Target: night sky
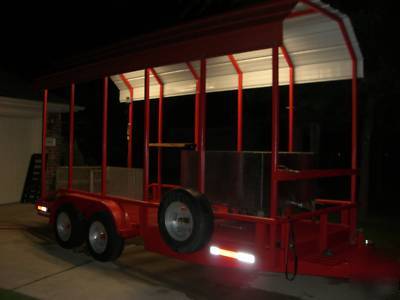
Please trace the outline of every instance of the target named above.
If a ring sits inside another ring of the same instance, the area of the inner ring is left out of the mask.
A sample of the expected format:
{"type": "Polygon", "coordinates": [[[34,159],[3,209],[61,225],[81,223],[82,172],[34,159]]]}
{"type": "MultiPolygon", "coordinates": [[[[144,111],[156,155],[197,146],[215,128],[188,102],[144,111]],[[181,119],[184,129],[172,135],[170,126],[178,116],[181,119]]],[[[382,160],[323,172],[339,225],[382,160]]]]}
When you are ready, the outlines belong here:
{"type": "MultiPolygon", "coordinates": [[[[12,7],[2,8],[1,27],[0,68],[20,78],[30,85],[36,77],[67,67],[77,61],[84,61],[83,54],[141,34],[217,13],[263,1],[237,0],[194,0],[182,1],[133,1],[123,4],[111,2],[104,3],[98,2],[86,7],[81,4],[53,2],[49,7],[32,2],[12,7]]],[[[391,1],[371,1],[325,0],[351,17],[365,60],[365,79],[360,82],[360,164],[364,171],[369,170],[370,178],[365,191],[370,200],[369,210],[373,213],[397,214],[392,206],[399,206],[400,200],[397,191],[400,143],[396,140],[400,135],[400,128],[397,115],[399,110],[400,88],[397,54],[400,49],[395,43],[397,25],[393,16],[395,9],[391,1]]],[[[297,140],[300,150],[308,151],[312,147],[309,136],[310,124],[317,124],[322,131],[319,143],[321,164],[325,167],[348,166],[349,148],[349,139],[342,137],[350,134],[349,108],[343,96],[350,92],[348,81],[313,85],[304,85],[296,88],[296,96],[300,99],[311,99],[298,103],[296,110],[296,124],[299,129],[297,140]],[[324,102],[314,101],[324,97],[324,102]]],[[[88,108],[77,119],[77,139],[87,164],[99,163],[100,148],[93,147],[100,142],[101,109],[95,99],[101,99],[101,87],[98,81],[82,84],[82,93],[77,95],[78,103],[88,108]],[[84,93],[92,90],[98,91],[90,96],[84,93]]],[[[270,144],[270,106],[270,89],[249,90],[244,94],[245,113],[244,120],[245,148],[249,150],[267,149],[270,144]]],[[[215,97],[219,99],[214,106],[209,107],[207,139],[209,149],[233,149],[235,141],[235,92],[209,94],[208,99],[215,97]]],[[[125,165],[126,143],[125,139],[127,111],[125,106],[119,105],[116,88],[111,87],[110,94],[110,148],[109,165],[125,165]]],[[[192,107],[193,99],[174,99],[165,106],[165,137],[173,141],[191,138],[192,107]],[[171,113],[178,111],[185,112],[182,118],[172,118],[171,113]],[[179,132],[179,137],[171,132],[179,132]]],[[[137,138],[134,145],[135,166],[141,163],[143,133],[139,130],[134,132],[137,138]]],[[[142,108],[138,103],[135,118],[139,123],[143,121],[142,108]]],[[[286,140],[285,136],[286,116],[282,116],[282,141],[286,140]]],[[[282,99],[286,99],[287,91],[282,87],[282,99]]],[[[287,147],[283,141],[281,148],[287,147]]],[[[153,119],[156,110],[153,106],[153,119]]]]}
{"type": "MultiPolygon", "coordinates": [[[[74,5],[72,1],[67,4],[56,3],[50,4],[28,3],[22,8],[18,5],[10,4],[2,8],[2,16],[0,20],[2,39],[0,66],[15,73],[28,80],[64,67],[90,51],[148,32],[186,22],[190,20],[261,2],[262,0],[195,0],[189,1],[177,0],[175,1],[135,1],[130,4],[126,3],[107,3],[107,5],[74,5]]],[[[384,59],[390,64],[390,58],[397,52],[398,48],[387,40],[387,30],[397,28],[393,16],[394,7],[392,2],[329,0],[326,2],[348,14],[352,19],[365,56],[367,69],[375,69],[384,59]],[[386,45],[385,49],[380,48],[386,45]]]]}

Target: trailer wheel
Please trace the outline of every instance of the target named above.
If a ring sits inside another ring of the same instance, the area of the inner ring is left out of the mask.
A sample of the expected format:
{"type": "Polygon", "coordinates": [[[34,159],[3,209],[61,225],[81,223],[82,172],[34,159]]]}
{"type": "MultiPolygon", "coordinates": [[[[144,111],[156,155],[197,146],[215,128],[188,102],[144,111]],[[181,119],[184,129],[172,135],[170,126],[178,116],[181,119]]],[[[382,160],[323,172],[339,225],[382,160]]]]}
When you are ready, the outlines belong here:
{"type": "Polygon", "coordinates": [[[175,189],[166,193],[158,209],[158,222],[161,235],[166,244],[175,251],[181,253],[191,253],[200,249],[209,242],[213,231],[213,214],[211,206],[207,198],[203,195],[195,191],[188,189],[175,189]]]}
{"type": "Polygon", "coordinates": [[[64,248],[69,249],[82,245],[85,239],[85,222],[83,216],[71,205],[62,205],[57,211],[55,220],[54,225],[54,231],[56,240],[59,245],[64,248]]]}
{"type": "Polygon", "coordinates": [[[104,262],[116,260],[121,254],[123,250],[124,246],[124,239],[118,235],[113,218],[109,213],[105,212],[100,212],[93,215],[90,219],[88,228],[87,241],[88,246],[90,253],[96,260],[104,262]]]}

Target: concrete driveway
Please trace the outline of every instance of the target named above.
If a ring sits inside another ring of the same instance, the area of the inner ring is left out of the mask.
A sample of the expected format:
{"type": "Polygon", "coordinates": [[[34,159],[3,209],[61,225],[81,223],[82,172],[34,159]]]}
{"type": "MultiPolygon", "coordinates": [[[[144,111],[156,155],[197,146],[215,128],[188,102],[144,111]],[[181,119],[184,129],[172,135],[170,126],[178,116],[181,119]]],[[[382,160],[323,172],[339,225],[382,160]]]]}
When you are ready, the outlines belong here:
{"type": "Polygon", "coordinates": [[[236,270],[207,267],[189,264],[145,251],[138,243],[129,243],[120,259],[114,263],[97,263],[85,254],[85,248],[72,251],[62,249],[53,241],[51,232],[46,219],[36,215],[32,205],[23,204],[0,205],[0,287],[41,299],[203,299],[272,299],[354,299],[400,299],[399,294],[393,294],[393,287],[382,286],[373,288],[346,281],[316,277],[298,276],[294,282],[287,282],[282,274],[245,272],[236,270]]]}

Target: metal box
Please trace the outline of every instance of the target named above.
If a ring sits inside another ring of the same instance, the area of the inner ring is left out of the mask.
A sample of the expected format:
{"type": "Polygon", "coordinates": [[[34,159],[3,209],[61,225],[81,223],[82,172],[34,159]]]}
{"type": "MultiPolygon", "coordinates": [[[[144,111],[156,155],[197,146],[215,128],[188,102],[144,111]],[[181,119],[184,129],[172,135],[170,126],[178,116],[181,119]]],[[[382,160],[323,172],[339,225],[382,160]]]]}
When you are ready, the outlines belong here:
{"type": "MultiPolygon", "coordinates": [[[[271,152],[252,152],[246,151],[242,152],[226,151],[206,151],[205,156],[205,161],[206,165],[205,170],[206,174],[205,183],[205,196],[213,203],[227,204],[229,208],[237,210],[240,212],[255,215],[268,215],[270,204],[271,152]]],[[[279,183],[279,207],[281,212],[286,204],[290,202],[305,206],[314,198],[314,184],[310,181],[293,181],[279,183]]],[[[184,187],[197,189],[198,167],[198,152],[185,150],[181,152],[181,183],[184,187]]],[[[313,169],[315,162],[315,156],[313,153],[301,152],[279,152],[279,159],[280,168],[284,168],[296,170],[313,169]]]]}

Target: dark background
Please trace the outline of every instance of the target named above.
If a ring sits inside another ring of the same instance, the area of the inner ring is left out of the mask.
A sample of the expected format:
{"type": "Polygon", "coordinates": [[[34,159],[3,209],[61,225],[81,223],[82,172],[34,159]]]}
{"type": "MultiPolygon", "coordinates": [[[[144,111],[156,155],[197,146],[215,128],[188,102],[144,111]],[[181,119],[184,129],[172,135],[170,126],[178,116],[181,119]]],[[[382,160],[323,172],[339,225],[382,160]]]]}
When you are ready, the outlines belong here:
{"type": "MultiPolygon", "coordinates": [[[[98,2],[85,6],[81,3],[57,3],[41,6],[36,2],[3,7],[0,20],[1,36],[0,69],[9,74],[6,80],[16,79],[30,86],[35,78],[61,69],[84,60],[84,54],[137,35],[202,17],[263,1],[238,0],[152,1],[118,3],[98,2]]],[[[325,0],[330,4],[350,16],[365,59],[365,79],[360,81],[359,160],[361,173],[360,197],[368,200],[368,210],[370,214],[381,214],[397,216],[400,201],[397,190],[399,159],[399,138],[400,128],[398,120],[400,86],[398,68],[396,37],[397,28],[394,3],[386,1],[369,1],[325,0]]],[[[320,152],[319,159],[322,167],[349,167],[350,131],[350,81],[296,86],[296,150],[311,150],[320,152]],[[315,131],[320,131],[316,138],[315,131]]],[[[85,164],[98,164],[100,160],[102,82],[97,81],[77,85],[77,104],[87,107],[85,111],[77,114],[77,140],[85,164]]],[[[244,149],[249,150],[264,150],[270,148],[270,89],[247,90],[244,94],[244,149]]],[[[208,94],[207,149],[234,149],[236,119],[235,92],[208,94]]],[[[192,141],[193,105],[193,96],[165,101],[165,141],[192,141]]],[[[117,90],[111,84],[110,91],[109,143],[109,165],[126,165],[126,133],[127,105],[119,105],[117,90]]],[[[287,131],[286,105],[287,87],[282,87],[281,92],[281,149],[286,149],[287,131]]],[[[134,163],[137,167],[141,164],[143,132],[134,127],[134,163]]],[[[135,123],[143,124],[143,103],[135,103],[135,123]]],[[[152,105],[152,128],[155,128],[156,104],[155,100],[152,105]]],[[[52,92],[59,96],[67,95],[67,89],[52,92]]],[[[174,174],[173,166],[165,165],[165,172],[174,174]]],[[[341,186],[346,188],[346,182],[340,182],[341,186]]],[[[33,92],[39,100],[39,93],[33,92]]],[[[151,138],[155,139],[155,129],[151,138]]]]}

